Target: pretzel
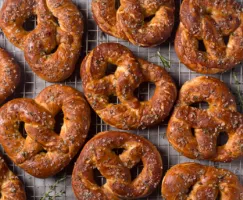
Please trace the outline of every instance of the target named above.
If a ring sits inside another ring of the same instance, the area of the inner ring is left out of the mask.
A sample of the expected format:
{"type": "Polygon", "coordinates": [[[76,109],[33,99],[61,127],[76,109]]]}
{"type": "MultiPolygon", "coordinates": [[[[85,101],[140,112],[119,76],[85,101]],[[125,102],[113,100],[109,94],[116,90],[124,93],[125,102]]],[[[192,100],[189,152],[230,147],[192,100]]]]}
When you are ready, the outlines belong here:
{"type": "Polygon", "coordinates": [[[155,190],[161,180],[162,172],[162,162],[161,157],[155,146],[147,140],[142,137],[130,133],[113,131],[109,131],[105,132],[102,132],[98,134],[86,143],[75,165],[72,175],[72,184],[73,190],[78,200],[97,199],[107,200],[126,199],[135,199],[147,196],[155,190]],[[93,175],[93,168],[97,168],[106,179],[106,183],[101,187],[96,184],[93,175]],[[132,181],[131,178],[130,170],[138,164],[140,160],[143,162],[143,169],[139,175],[132,181]],[[118,156],[113,150],[116,149],[123,149],[122,153],[118,156]]]}
{"type": "Polygon", "coordinates": [[[167,131],[167,137],[169,141],[176,150],[188,157],[194,159],[205,159],[220,162],[229,162],[243,155],[243,150],[242,146],[243,142],[243,115],[237,111],[235,99],[225,84],[213,77],[197,77],[185,83],[180,90],[179,99],[173,114],[169,121],[167,131]],[[217,139],[222,132],[226,132],[228,136],[228,140],[225,145],[217,146],[217,139]],[[209,108],[205,110],[193,107],[190,105],[201,102],[206,102],[209,104],[209,108]]]}
{"type": "Polygon", "coordinates": [[[0,156],[0,186],[1,200],[17,200],[15,199],[22,200],[26,200],[26,196],[25,191],[21,182],[17,176],[8,168],[2,156],[0,156]]]}
{"type": "Polygon", "coordinates": [[[103,120],[107,123],[120,129],[130,129],[145,128],[159,123],[165,119],[168,116],[176,98],[177,92],[175,84],[167,72],[161,67],[140,59],[135,58],[131,51],[124,46],[116,43],[104,43],[95,48],[84,60],[81,66],[81,73],[84,91],[85,95],[91,106],[101,118],[103,120]],[[141,102],[134,96],[134,90],[143,82],[153,82],[156,86],[156,88],[153,96],[150,100],[141,102]],[[115,72],[116,73],[106,76],[105,73],[108,63],[111,63],[118,66],[115,72]],[[115,105],[109,102],[109,96],[116,95],[122,103],[115,105]]]}
{"type": "Polygon", "coordinates": [[[194,71],[205,74],[213,74],[223,72],[234,67],[243,60],[243,13],[241,4],[234,0],[183,0],[180,11],[180,17],[181,21],[175,39],[175,49],[180,61],[186,65],[189,68],[194,71]],[[199,49],[199,41],[203,41],[206,51],[199,49]],[[229,37],[229,41],[224,41],[224,37],[229,37]]]}
{"type": "Polygon", "coordinates": [[[11,57],[5,50],[0,48],[0,77],[1,75],[0,84],[0,103],[1,103],[9,96],[14,92],[20,81],[20,71],[19,66],[15,63],[11,57]]]}
{"type": "Polygon", "coordinates": [[[94,18],[96,22],[102,31],[118,38],[124,39],[129,41],[135,45],[142,46],[155,46],[160,44],[165,41],[169,38],[173,28],[174,22],[174,0],[159,0],[155,1],[151,0],[144,1],[134,0],[121,0],[120,3],[121,4],[118,9],[116,9],[115,0],[92,0],[92,10],[94,18]],[[152,18],[151,20],[147,22],[148,18],[152,18]]]}
{"type": "Polygon", "coordinates": [[[35,100],[25,98],[15,99],[2,106],[0,109],[0,142],[7,154],[12,160],[17,165],[30,174],[36,177],[43,178],[51,176],[57,173],[67,166],[73,157],[77,154],[84,142],[89,129],[90,119],[90,110],[87,103],[78,91],[68,86],[53,85],[46,88],[37,96],[35,100]],[[55,119],[53,118],[62,110],[64,115],[63,120],[64,121],[59,135],[54,132],[55,119]],[[25,139],[19,131],[19,122],[24,122],[25,124],[26,138],[25,139]]]}
{"type": "Polygon", "coordinates": [[[70,76],[74,70],[80,52],[82,35],[83,33],[83,21],[80,13],[76,6],[69,0],[5,0],[0,13],[0,26],[6,36],[10,41],[12,43],[19,48],[24,51],[25,58],[31,68],[38,76],[47,81],[52,82],[56,82],[64,80],[70,76]],[[37,25],[35,29],[31,31],[24,30],[23,25],[26,20],[33,15],[37,15],[37,25]]]}
{"type": "Polygon", "coordinates": [[[163,197],[167,200],[190,200],[194,199],[199,200],[214,200],[218,199],[225,200],[243,200],[243,188],[238,179],[236,175],[229,171],[224,169],[218,169],[214,167],[208,166],[203,165],[195,163],[184,163],[173,166],[166,174],[163,180],[162,185],[162,193],[163,197]]]}

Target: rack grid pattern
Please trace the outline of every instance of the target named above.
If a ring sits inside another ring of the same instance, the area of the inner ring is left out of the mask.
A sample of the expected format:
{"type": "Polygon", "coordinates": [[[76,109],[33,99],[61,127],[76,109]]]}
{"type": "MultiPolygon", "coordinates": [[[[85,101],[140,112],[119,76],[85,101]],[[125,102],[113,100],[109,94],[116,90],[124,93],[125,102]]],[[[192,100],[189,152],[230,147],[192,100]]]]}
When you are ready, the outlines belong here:
{"type": "MultiPolygon", "coordinates": [[[[80,10],[83,15],[85,23],[85,34],[83,38],[83,46],[81,56],[75,72],[70,78],[63,83],[59,83],[72,86],[82,91],[81,81],[79,73],[79,67],[84,56],[100,43],[109,42],[118,42],[126,46],[133,51],[136,56],[143,58],[158,65],[163,66],[157,55],[157,50],[170,61],[171,68],[167,69],[176,82],[178,89],[188,80],[201,75],[191,71],[181,64],[177,57],[173,47],[173,42],[176,29],[179,20],[178,17],[180,1],[176,0],[176,19],[177,21],[171,38],[165,43],[158,47],[146,48],[137,47],[125,41],[119,40],[113,37],[107,35],[100,31],[93,19],[90,6],[92,0],[73,0],[80,10]]],[[[132,132],[148,139],[157,146],[163,158],[164,174],[167,169],[176,164],[186,162],[197,162],[208,165],[229,169],[237,175],[243,184],[243,159],[240,159],[231,163],[216,163],[212,162],[191,160],[179,154],[168,142],[165,136],[167,122],[149,129],[133,131],[132,132]]],[[[74,161],[63,171],[54,177],[43,179],[38,179],[31,176],[13,164],[5,153],[4,156],[9,166],[18,176],[24,182],[28,200],[39,200],[45,192],[49,190],[49,186],[65,174],[67,177],[64,181],[58,184],[55,190],[52,194],[57,193],[62,190],[66,191],[66,193],[55,199],[62,200],[68,200],[75,199],[72,191],[71,182],[71,175],[74,161]]],[[[43,81],[34,74],[25,61],[22,51],[9,43],[2,32],[0,30],[0,46],[8,50],[19,64],[20,64],[22,73],[22,81],[16,93],[9,99],[21,97],[33,98],[43,89],[51,83],[43,81]]],[[[112,130],[115,129],[106,124],[93,112],[91,129],[89,134],[89,138],[101,131],[112,130]]],[[[224,74],[215,75],[215,77],[219,78],[227,84],[235,96],[237,96],[237,85],[234,80],[233,76],[233,70],[223,73],[224,74]]],[[[153,93],[154,87],[152,84],[148,83],[138,88],[138,97],[141,99],[147,99],[151,97],[153,93]]],[[[242,64],[233,69],[241,83],[240,88],[243,96],[243,66],[242,64]]],[[[148,197],[142,199],[155,200],[161,200],[160,185],[155,192],[148,197]]],[[[97,182],[100,184],[104,184],[106,180],[97,173],[97,182]]],[[[133,170],[134,176],[140,171],[142,166],[140,166],[133,170]]],[[[0,8],[2,4],[4,0],[0,0],[0,8]]],[[[35,19],[32,19],[34,25],[36,23],[35,19]]],[[[243,112],[243,110],[239,107],[239,111],[243,112]]],[[[4,153],[2,149],[0,150],[4,153]]]]}

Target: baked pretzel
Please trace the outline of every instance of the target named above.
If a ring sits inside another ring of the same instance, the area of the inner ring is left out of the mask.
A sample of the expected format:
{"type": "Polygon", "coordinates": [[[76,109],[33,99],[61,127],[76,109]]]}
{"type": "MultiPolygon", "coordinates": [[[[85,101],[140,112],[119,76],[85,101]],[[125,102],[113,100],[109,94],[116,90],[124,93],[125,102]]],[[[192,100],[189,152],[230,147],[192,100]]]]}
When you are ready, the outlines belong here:
{"type": "Polygon", "coordinates": [[[163,180],[162,185],[162,196],[167,200],[193,200],[191,199],[200,200],[215,200],[219,199],[224,200],[243,200],[243,188],[238,179],[236,175],[229,171],[224,169],[220,169],[195,163],[182,163],[174,166],[168,170],[163,180]]]}
{"type": "Polygon", "coordinates": [[[24,188],[21,181],[19,179],[7,166],[5,163],[5,162],[1,155],[0,158],[0,186],[1,200],[25,200],[26,198],[26,196],[24,188]]]}
{"type": "Polygon", "coordinates": [[[51,176],[62,170],[78,152],[83,144],[88,133],[90,121],[90,110],[87,103],[78,91],[68,86],[53,85],[46,88],[37,96],[35,100],[25,98],[15,99],[2,106],[0,109],[0,142],[7,154],[13,161],[17,165],[33,176],[42,178],[51,176]],[[54,132],[55,119],[53,118],[62,110],[64,115],[63,120],[64,121],[59,135],[54,132]],[[25,139],[19,131],[19,122],[24,122],[25,124],[26,138],[25,139]]]}
{"type": "Polygon", "coordinates": [[[16,46],[24,51],[25,58],[32,69],[38,76],[47,81],[56,82],[64,80],[70,76],[74,70],[80,52],[82,35],[83,33],[83,21],[80,13],[76,6],[69,0],[5,0],[0,13],[0,26],[8,39],[16,46]],[[26,31],[23,27],[24,22],[33,15],[37,15],[37,25],[35,29],[31,31],[26,31]]]}
{"type": "Polygon", "coordinates": [[[121,0],[120,3],[121,4],[118,9],[116,9],[115,0],[92,0],[92,10],[94,18],[96,22],[103,32],[105,32],[115,37],[130,41],[132,43],[139,46],[153,46],[158,45],[168,39],[172,31],[174,23],[174,0],[148,0],[144,1],[134,0],[121,0]],[[151,21],[146,22],[146,19],[150,18],[152,17],[151,21]]]}
{"type": "Polygon", "coordinates": [[[229,162],[243,155],[243,150],[242,146],[243,142],[243,115],[237,111],[236,103],[234,97],[224,83],[217,79],[212,77],[197,77],[185,83],[180,90],[179,99],[173,114],[169,121],[167,131],[167,137],[169,141],[176,150],[188,157],[194,159],[206,159],[218,162],[229,162]],[[228,136],[228,140],[225,145],[217,146],[217,139],[222,132],[226,132],[228,136]],[[192,103],[206,102],[210,105],[206,111],[199,108],[192,107],[192,103]]]}
{"type": "Polygon", "coordinates": [[[173,105],[177,95],[176,87],[173,81],[167,72],[161,67],[140,59],[135,58],[131,51],[124,46],[116,43],[105,43],[98,46],[86,56],[81,66],[81,73],[84,91],[85,95],[92,107],[101,118],[102,120],[111,125],[121,129],[130,129],[145,128],[159,123],[167,117],[173,105]],[[153,82],[156,86],[156,88],[153,96],[150,100],[141,102],[134,96],[134,90],[143,82],[153,82]],[[117,66],[115,73],[108,76],[104,75],[109,62],[117,66]],[[116,105],[109,103],[109,96],[113,96],[111,95],[117,96],[121,102],[120,104],[116,105]]]}
{"type": "Polygon", "coordinates": [[[184,0],[181,5],[180,16],[181,21],[175,39],[175,49],[178,56],[182,63],[183,63],[189,68],[194,71],[205,74],[213,74],[223,72],[232,68],[243,61],[243,13],[241,4],[234,0],[184,0]],[[199,43],[200,39],[204,43],[206,51],[199,49],[199,43]],[[224,37],[229,37],[229,42],[225,41],[224,37]]]}
{"type": "Polygon", "coordinates": [[[5,50],[0,48],[0,77],[1,75],[0,84],[0,103],[1,103],[9,96],[14,92],[20,81],[20,71],[19,66],[15,63],[11,57],[5,50]]]}
{"type": "Polygon", "coordinates": [[[75,165],[72,175],[72,186],[77,199],[80,200],[91,200],[95,199],[104,200],[131,199],[135,199],[147,196],[155,190],[161,180],[162,172],[162,162],[161,157],[155,146],[147,140],[142,137],[130,133],[113,131],[109,131],[107,132],[103,132],[98,134],[86,143],[75,165]],[[106,179],[106,183],[101,187],[96,184],[94,178],[93,171],[96,167],[106,179]],[[132,181],[131,178],[130,170],[138,164],[141,160],[143,163],[143,169],[139,175],[132,181]],[[116,149],[123,149],[122,153],[118,156],[113,150],[116,149]]]}

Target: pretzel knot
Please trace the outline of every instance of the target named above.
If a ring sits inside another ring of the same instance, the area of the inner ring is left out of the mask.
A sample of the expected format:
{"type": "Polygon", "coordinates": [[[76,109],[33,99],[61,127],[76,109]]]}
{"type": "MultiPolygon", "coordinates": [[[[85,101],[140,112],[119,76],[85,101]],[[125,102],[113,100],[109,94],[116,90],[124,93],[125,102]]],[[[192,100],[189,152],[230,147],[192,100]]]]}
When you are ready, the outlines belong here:
{"type": "Polygon", "coordinates": [[[81,66],[81,73],[85,95],[92,107],[105,122],[120,129],[129,129],[144,128],[161,122],[168,116],[176,98],[177,93],[176,86],[167,72],[161,67],[140,59],[136,59],[130,50],[120,44],[114,43],[106,43],[98,46],[86,57],[81,66]],[[134,90],[143,82],[151,82],[155,84],[156,88],[153,96],[150,100],[141,102],[134,96],[134,90]],[[109,62],[117,66],[117,68],[114,74],[106,75],[105,73],[109,62]],[[113,96],[111,95],[117,96],[121,103],[116,105],[109,103],[109,96],[113,96]]]}
{"type": "Polygon", "coordinates": [[[45,89],[39,94],[35,100],[25,98],[12,100],[0,108],[0,142],[7,154],[13,161],[16,164],[32,175],[38,177],[42,178],[54,175],[65,167],[76,154],[79,150],[84,142],[88,132],[90,121],[90,112],[88,104],[77,90],[67,86],[53,85],[45,89]],[[53,118],[62,110],[64,115],[63,120],[64,121],[59,135],[54,132],[55,119],[53,118]],[[25,123],[26,138],[25,139],[19,131],[19,125],[20,121],[25,123]]]}
{"type": "Polygon", "coordinates": [[[226,71],[232,68],[243,60],[243,13],[241,4],[233,0],[184,0],[181,6],[180,15],[181,22],[178,29],[175,41],[175,50],[182,63],[183,63],[192,70],[200,73],[209,74],[213,74],[226,71]],[[199,49],[199,41],[203,41],[206,50],[199,49]]]}
{"type": "Polygon", "coordinates": [[[186,83],[185,83],[181,89],[178,102],[173,114],[168,124],[167,135],[169,141],[173,146],[177,150],[187,157],[194,159],[206,159],[219,162],[229,162],[243,155],[243,115],[237,112],[235,100],[233,96],[225,84],[216,78],[208,77],[198,77],[186,83]],[[217,143],[217,138],[224,132],[228,134],[228,140],[224,145],[218,146],[217,143]],[[190,105],[201,102],[206,102],[209,104],[209,108],[205,110],[193,107],[190,105]]]}
{"type": "Polygon", "coordinates": [[[127,40],[136,45],[143,46],[153,46],[158,45],[166,40],[170,35],[172,31],[174,23],[174,0],[148,0],[144,1],[134,0],[121,0],[120,5],[118,9],[116,9],[116,0],[92,0],[92,10],[94,18],[101,30],[111,35],[122,39],[127,40]]]}
{"type": "Polygon", "coordinates": [[[153,144],[143,138],[130,133],[122,132],[109,131],[107,132],[103,132],[98,134],[89,141],[84,147],[75,165],[72,177],[72,184],[74,192],[78,200],[97,199],[110,199],[114,200],[119,199],[131,199],[144,197],[150,194],[157,186],[161,180],[162,172],[162,161],[159,153],[153,144]],[[106,183],[100,187],[95,183],[93,175],[93,168],[97,168],[106,179],[106,183]],[[140,162],[140,159],[143,163],[143,168],[140,174],[132,181],[131,178],[130,170],[140,162]],[[116,155],[113,149],[122,149],[123,151],[120,155],[116,155]]]}
{"type": "Polygon", "coordinates": [[[6,0],[3,5],[0,15],[0,26],[8,39],[16,46],[24,51],[25,59],[35,73],[46,81],[55,82],[61,81],[69,77],[72,73],[75,67],[76,62],[79,56],[83,31],[83,21],[80,12],[72,2],[71,0],[6,0]],[[37,24],[35,29],[31,31],[26,31],[23,27],[24,22],[32,16],[37,16],[37,24]]]}
{"type": "Polygon", "coordinates": [[[194,199],[199,200],[203,200],[207,199],[214,200],[218,199],[227,200],[243,200],[243,188],[240,183],[236,175],[229,171],[224,169],[218,169],[214,167],[206,166],[194,163],[182,163],[184,164],[179,164],[171,168],[166,174],[163,180],[162,185],[162,193],[163,197],[167,200],[190,200],[194,199]]]}
{"type": "Polygon", "coordinates": [[[13,174],[13,172],[9,169],[5,163],[3,158],[0,155],[0,186],[1,200],[10,200],[15,199],[22,200],[26,200],[26,196],[25,191],[23,187],[23,185],[17,176],[13,174]]]}

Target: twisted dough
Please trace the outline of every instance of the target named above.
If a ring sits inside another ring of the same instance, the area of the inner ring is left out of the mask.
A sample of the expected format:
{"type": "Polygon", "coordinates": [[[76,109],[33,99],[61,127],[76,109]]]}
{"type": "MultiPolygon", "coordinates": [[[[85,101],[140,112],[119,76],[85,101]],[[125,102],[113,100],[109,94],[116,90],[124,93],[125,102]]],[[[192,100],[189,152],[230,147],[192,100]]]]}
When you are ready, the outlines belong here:
{"type": "Polygon", "coordinates": [[[89,129],[90,121],[90,110],[88,104],[79,92],[71,87],[58,85],[53,85],[46,88],[37,96],[35,100],[25,98],[15,99],[7,103],[0,108],[0,142],[7,154],[13,161],[17,165],[33,176],[43,178],[54,175],[63,169],[79,151],[85,140],[89,129]],[[64,115],[63,120],[63,124],[61,128],[60,135],[54,132],[55,119],[53,118],[62,110],[64,115]],[[20,121],[25,123],[26,139],[19,131],[19,125],[20,121]]]}
{"type": "Polygon", "coordinates": [[[162,184],[162,196],[167,200],[215,200],[219,199],[224,200],[243,200],[243,188],[238,179],[236,175],[229,171],[224,169],[219,169],[214,167],[206,166],[194,163],[185,163],[176,165],[169,169],[164,178],[162,184]]]}
{"type": "Polygon", "coordinates": [[[101,118],[102,120],[111,125],[121,129],[130,129],[145,128],[160,123],[169,115],[177,95],[177,89],[171,77],[162,67],[155,65],[144,60],[136,58],[128,48],[116,43],[105,43],[96,47],[84,60],[81,67],[81,74],[84,91],[86,97],[92,107],[101,118]],[[142,82],[151,82],[155,84],[156,88],[153,95],[150,100],[141,102],[134,96],[134,91],[142,82]],[[115,73],[110,75],[105,74],[109,62],[117,66],[115,73]],[[113,96],[111,95],[117,96],[121,103],[116,105],[109,102],[109,96],[113,96]]]}
{"type": "Polygon", "coordinates": [[[212,77],[197,77],[185,83],[181,88],[178,101],[173,114],[169,121],[167,131],[167,138],[174,148],[187,157],[194,159],[206,159],[218,162],[229,162],[243,155],[243,150],[242,146],[243,142],[243,115],[237,111],[236,103],[234,97],[224,83],[217,79],[212,77]],[[222,132],[226,132],[228,135],[228,140],[225,145],[219,146],[217,144],[217,139],[222,132]],[[210,105],[207,110],[192,107],[193,103],[206,102],[210,105]]]}
{"type": "Polygon", "coordinates": [[[182,63],[183,63],[189,68],[194,71],[205,74],[213,74],[223,72],[232,68],[238,64],[243,60],[243,16],[242,7],[240,3],[234,0],[184,0],[182,3],[180,13],[180,23],[175,40],[175,49],[178,56],[182,63]],[[206,51],[199,50],[199,43],[200,39],[205,44],[206,51]],[[224,40],[224,37],[229,37],[228,45],[224,40]]]}
{"type": "Polygon", "coordinates": [[[0,26],[7,38],[16,46],[24,51],[25,59],[36,74],[43,79],[50,82],[56,82],[64,80],[70,76],[74,70],[80,52],[83,29],[83,21],[80,13],[76,6],[69,0],[5,0],[0,13],[0,26]],[[37,25],[35,29],[31,31],[24,30],[23,25],[26,19],[34,15],[37,15],[37,25]]]}
{"type": "Polygon", "coordinates": [[[127,40],[136,45],[141,46],[153,46],[158,45],[168,39],[172,31],[174,23],[174,0],[148,0],[144,1],[136,0],[121,0],[120,3],[121,4],[118,9],[116,9],[115,0],[92,0],[92,10],[94,18],[101,30],[111,35],[122,39],[127,40]],[[149,22],[146,21],[147,18],[152,18],[149,22]]]}
{"type": "Polygon", "coordinates": [[[88,200],[86,199],[95,200],[107,200],[130,199],[135,199],[147,196],[155,190],[161,180],[162,172],[162,162],[161,157],[155,146],[147,140],[134,134],[123,132],[110,131],[104,132],[98,134],[89,141],[84,147],[75,165],[72,176],[72,184],[74,192],[78,200],[88,200]],[[95,182],[93,175],[93,169],[97,168],[107,181],[103,186],[99,187],[95,182]],[[143,163],[143,169],[139,175],[132,181],[131,178],[130,170],[139,163],[140,159],[143,163]],[[120,155],[116,155],[113,149],[122,149],[123,151],[120,155]]]}

